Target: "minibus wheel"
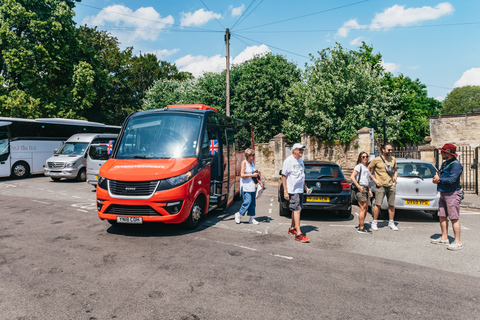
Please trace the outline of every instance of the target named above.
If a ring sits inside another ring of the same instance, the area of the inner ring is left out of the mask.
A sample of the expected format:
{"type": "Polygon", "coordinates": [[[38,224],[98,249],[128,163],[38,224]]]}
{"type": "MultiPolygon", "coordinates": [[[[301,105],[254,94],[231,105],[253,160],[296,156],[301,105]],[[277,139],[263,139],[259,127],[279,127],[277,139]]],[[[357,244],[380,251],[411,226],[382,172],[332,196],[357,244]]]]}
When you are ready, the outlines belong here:
{"type": "Polygon", "coordinates": [[[30,169],[29,165],[25,162],[23,161],[19,161],[13,165],[11,172],[11,177],[19,179],[28,177],[30,174],[30,169]]]}
{"type": "Polygon", "coordinates": [[[86,180],[86,169],[84,168],[82,168],[79,172],[76,178],[77,181],[81,182],[85,182],[86,180]]]}
{"type": "Polygon", "coordinates": [[[197,198],[192,206],[190,214],[184,224],[187,229],[193,230],[197,228],[200,223],[200,221],[202,217],[203,212],[202,205],[198,198],[197,198]]]}

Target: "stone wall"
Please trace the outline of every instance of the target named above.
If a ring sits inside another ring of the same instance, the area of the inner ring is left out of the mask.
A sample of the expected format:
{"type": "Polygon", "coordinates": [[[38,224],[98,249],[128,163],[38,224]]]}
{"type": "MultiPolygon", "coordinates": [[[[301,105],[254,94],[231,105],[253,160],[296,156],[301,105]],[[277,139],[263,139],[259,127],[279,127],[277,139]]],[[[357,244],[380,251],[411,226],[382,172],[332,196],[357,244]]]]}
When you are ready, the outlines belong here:
{"type": "MultiPolygon", "coordinates": [[[[318,141],[306,133],[301,135],[301,143],[306,146],[303,158],[306,162],[308,160],[331,161],[337,163],[343,170],[347,172],[355,166],[358,155],[361,151],[371,152],[371,141],[369,137],[369,128],[363,128],[357,131],[358,138],[346,144],[341,143],[337,141],[332,142],[318,141]]],[[[268,143],[264,143],[256,144],[256,153],[255,166],[262,174],[262,179],[269,181],[279,181],[280,177],[279,173],[286,158],[291,155],[291,145],[286,145],[286,136],[282,134],[278,134],[268,143]]]]}
{"type": "Polygon", "coordinates": [[[468,146],[475,147],[480,146],[480,113],[471,113],[467,114],[432,116],[430,118],[430,129],[431,145],[436,146],[442,146],[446,143],[452,143],[457,146],[468,146]]]}

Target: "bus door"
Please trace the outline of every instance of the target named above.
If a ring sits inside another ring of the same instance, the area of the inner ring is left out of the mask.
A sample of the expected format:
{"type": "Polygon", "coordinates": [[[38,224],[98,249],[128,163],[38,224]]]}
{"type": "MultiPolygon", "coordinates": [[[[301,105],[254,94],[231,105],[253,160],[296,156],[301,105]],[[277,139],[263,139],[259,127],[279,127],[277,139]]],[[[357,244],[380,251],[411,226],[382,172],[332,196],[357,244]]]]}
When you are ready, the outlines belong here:
{"type": "Polygon", "coordinates": [[[228,199],[229,173],[228,143],[226,137],[226,131],[218,125],[208,125],[207,129],[209,140],[209,150],[211,158],[211,174],[210,197],[210,210],[214,207],[226,207],[228,199]]]}
{"type": "Polygon", "coordinates": [[[8,125],[12,123],[8,122],[4,122],[0,121],[0,176],[9,176],[11,172],[10,171],[10,157],[9,159],[10,151],[9,140],[8,129],[8,125]]]}
{"type": "Polygon", "coordinates": [[[235,193],[236,173],[235,141],[235,131],[231,128],[227,128],[226,131],[227,151],[226,153],[227,155],[226,163],[228,163],[227,167],[224,174],[224,175],[228,176],[224,179],[228,181],[228,195],[227,206],[231,205],[233,201],[235,193]]]}

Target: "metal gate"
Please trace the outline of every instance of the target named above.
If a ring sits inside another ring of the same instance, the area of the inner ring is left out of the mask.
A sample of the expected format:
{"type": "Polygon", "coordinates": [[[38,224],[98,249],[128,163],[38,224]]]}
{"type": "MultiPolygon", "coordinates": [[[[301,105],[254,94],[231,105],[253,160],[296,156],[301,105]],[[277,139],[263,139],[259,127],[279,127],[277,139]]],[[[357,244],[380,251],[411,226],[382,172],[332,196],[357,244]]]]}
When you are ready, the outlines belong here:
{"type": "Polygon", "coordinates": [[[415,146],[401,147],[393,148],[393,150],[392,155],[396,158],[397,158],[420,159],[420,151],[418,151],[418,146],[414,145],[415,146]]]}
{"type": "MultiPolygon", "coordinates": [[[[479,194],[478,181],[478,161],[479,147],[473,148],[469,146],[458,146],[456,152],[459,156],[457,158],[462,165],[463,169],[462,175],[460,179],[460,183],[464,191],[474,192],[478,195],[479,194]]],[[[439,169],[443,161],[440,155],[440,153],[437,148],[435,153],[436,163],[436,167],[439,169]]]]}

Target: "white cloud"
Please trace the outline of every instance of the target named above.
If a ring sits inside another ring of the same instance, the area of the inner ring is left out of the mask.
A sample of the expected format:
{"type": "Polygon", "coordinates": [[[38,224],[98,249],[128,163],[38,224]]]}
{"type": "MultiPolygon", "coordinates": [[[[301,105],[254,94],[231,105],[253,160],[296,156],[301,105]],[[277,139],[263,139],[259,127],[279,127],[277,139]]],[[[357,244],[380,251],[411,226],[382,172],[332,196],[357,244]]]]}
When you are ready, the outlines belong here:
{"type": "Polygon", "coordinates": [[[160,49],[155,51],[147,52],[148,53],[152,53],[156,55],[159,60],[163,60],[167,57],[173,55],[179,51],[181,50],[179,49],[174,49],[170,50],[166,49],[160,49]]]}
{"type": "Polygon", "coordinates": [[[460,87],[469,85],[476,86],[480,86],[480,68],[473,68],[464,72],[462,76],[459,80],[455,82],[454,87],[460,87]]]}
{"type": "Polygon", "coordinates": [[[350,45],[355,46],[362,44],[362,37],[358,37],[356,38],[350,42],[350,45]]]}
{"type": "Polygon", "coordinates": [[[386,62],[382,60],[381,63],[381,64],[386,70],[386,71],[394,73],[395,72],[399,70],[400,66],[401,65],[393,63],[387,62],[386,62]]]}
{"type": "Polygon", "coordinates": [[[107,24],[114,24],[116,29],[111,31],[112,35],[118,38],[121,43],[129,45],[136,40],[156,40],[161,32],[165,29],[170,27],[170,25],[174,23],[174,18],[170,15],[164,18],[152,7],[143,7],[133,11],[128,7],[121,5],[113,5],[105,8],[95,16],[89,16],[85,17],[82,23],[91,26],[101,26],[107,24]],[[131,29],[129,31],[124,32],[118,29],[121,28],[131,29]],[[132,33],[131,28],[135,30],[132,33]]]}
{"type": "MultiPolygon", "coordinates": [[[[188,55],[183,57],[176,60],[175,63],[179,70],[180,71],[187,71],[192,73],[196,77],[202,76],[206,72],[212,72],[219,73],[223,71],[226,67],[226,59],[224,56],[216,55],[211,57],[201,56],[196,56],[188,55]]],[[[258,46],[254,46],[248,47],[242,52],[231,60],[233,64],[239,64],[247,60],[252,59],[256,55],[265,53],[270,52],[269,48],[265,45],[258,46]]]]}
{"type": "Polygon", "coordinates": [[[202,8],[192,13],[190,12],[187,13],[183,12],[181,14],[182,17],[180,18],[181,24],[181,26],[201,26],[213,19],[221,19],[221,14],[218,14],[211,11],[206,11],[202,8]]]}
{"type": "Polygon", "coordinates": [[[338,28],[337,34],[342,37],[346,37],[348,34],[350,30],[355,29],[353,30],[364,29],[368,27],[365,25],[360,25],[357,21],[356,19],[351,19],[343,24],[343,25],[339,30],[338,28]]]}
{"type": "Polygon", "coordinates": [[[243,3],[240,7],[236,7],[230,6],[229,9],[230,7],[232,17],[240,16],[244,11],[245,10],[245,6],[243,3]]]}
{"type": "Polygon", "coordinates": [[[435,20],[445,15],[451,14],[455,11],[454,7],[448,2],[443,2],[434,7],[427,6],[415,8],[409,8],[405,9],[405,6],[395,5],[392,7],[386,9],[381,13],[377,13],[370,26],[371,29],[386,29],[398,26],[405,26],[418,24],[424,21],[435,20]]]}

